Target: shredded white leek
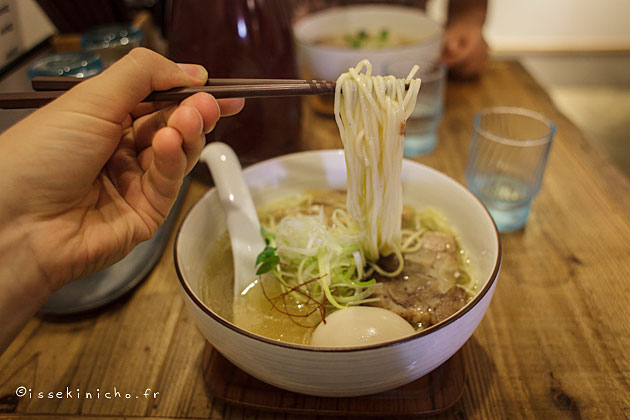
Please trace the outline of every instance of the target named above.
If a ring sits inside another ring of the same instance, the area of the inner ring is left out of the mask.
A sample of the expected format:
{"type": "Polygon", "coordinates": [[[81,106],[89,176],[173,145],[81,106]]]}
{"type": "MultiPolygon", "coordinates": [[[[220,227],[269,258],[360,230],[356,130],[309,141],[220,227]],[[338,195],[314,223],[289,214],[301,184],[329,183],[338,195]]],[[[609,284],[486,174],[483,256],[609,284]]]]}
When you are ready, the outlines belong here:
{"type": "MultiPolygon", "coordinates": [[[[282,270],[282,283],[285,289],[298,289],[292,296],[298,302],[306,300],[306,296],[319,300],[324,299],[337,308],[364,303],[372,292],[372,282],[362,281],[364,274],[365,258],[359,246],[360,235],[356,229],[341,223],[328,226],[322,213],[315,215],[301,215],[284,217],[274,228],[275,240],[273,244],[282,263],[277,268],[282,270]],[[319,282],[308,282],[313,279],[319,279],[319,282]]],[[[350,218],[345,211],[339,209],[334,212],[339,220],[350,218]]]]}

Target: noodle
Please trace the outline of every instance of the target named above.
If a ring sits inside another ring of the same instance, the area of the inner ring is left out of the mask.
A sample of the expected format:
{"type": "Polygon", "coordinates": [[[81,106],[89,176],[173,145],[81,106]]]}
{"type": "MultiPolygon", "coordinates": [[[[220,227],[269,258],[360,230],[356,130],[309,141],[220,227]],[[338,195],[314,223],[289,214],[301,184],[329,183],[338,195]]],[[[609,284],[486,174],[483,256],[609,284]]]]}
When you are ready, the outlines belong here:
{"type": "Polygon", "coordinates": [[[382,255],[394,253],[398,256],[401,252],[401,233],[402,189],[401,176],[405,123],[414,108],[420,86],[420,79],[413,79],[417,66],[413,68],[406,79],[397,79],[393,76],[372,76],[372,66],[368,60],[364,60],[339,77],[336,84],[334,111],[344,149],[347,169],[347,209],[356,222],[361,233],[361,244],[368,260],[375,261],[382,255]],[[404,88],[407,81],[409,89],[404,88]]]}

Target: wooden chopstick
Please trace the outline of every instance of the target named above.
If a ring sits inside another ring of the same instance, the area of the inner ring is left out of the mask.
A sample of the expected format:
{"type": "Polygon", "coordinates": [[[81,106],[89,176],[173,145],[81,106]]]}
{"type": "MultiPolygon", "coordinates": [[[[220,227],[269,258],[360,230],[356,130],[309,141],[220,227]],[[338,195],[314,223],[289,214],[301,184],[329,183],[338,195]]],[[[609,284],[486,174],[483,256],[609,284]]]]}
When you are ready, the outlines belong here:
{"type": "MultiPolygon", "coordinates": [[[[157,91],[150,94],[143,102],[178,102],[198,92],[208,92],[218,99],[225,98],[258,98],[328,94],[333,94],[335,90],[335,82],[318,80],[283,80],[253,79],[245,79],[251,84],[234,85],[214,85],[172,89],[165,91],[157,91]]],[[[53,90],[30,92],[0,93],[0,108],[9,109],[38,108],[57,98],[74,85],[80,83],[82,79],[68,81],[54,81],[50,80],[44,83],[39,83],[37,87],[48,86],[56,86],[61,90],[53,90]]],[[[222,84],[229,80],[232,84],[236,80],[244,79],[218,79],[222,84]]]]}
{"type": "MultiPolygon", "coordinates": [[[[289,84],[298,83],[296,84],[321,83],[324,81],[314,80],[290,79],[263,79],[241,78],[212,78],[207,81],[206,86],[223,86],[244,85],[289,84]]],[[[86,79],[72,77],[54,76],[35,76],[31,82],[32,88],[36,91],[43,91],[68,90],[86,79]]]]}

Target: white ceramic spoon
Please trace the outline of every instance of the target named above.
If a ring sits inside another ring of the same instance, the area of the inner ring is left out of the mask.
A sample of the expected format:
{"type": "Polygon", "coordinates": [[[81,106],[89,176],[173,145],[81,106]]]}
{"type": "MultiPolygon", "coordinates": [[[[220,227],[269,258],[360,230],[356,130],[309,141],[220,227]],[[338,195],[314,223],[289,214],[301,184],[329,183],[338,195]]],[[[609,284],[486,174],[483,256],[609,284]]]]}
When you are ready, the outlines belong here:
{"type": "Polygon", "coordinates": [[[265,244],[260,232],[260,226],[256,211],[247,185],[242,174],[242,168],[234,151],[226,144],[219,142],[212,142],[203,149],[200,159],[208,165],[220,198],[222,207],[225,213],[232,248],[234,267],[234,297],[238,296],[242,291],[256,279],[256,272],[255,262],[259,253],[263,251],[265,244]]]}

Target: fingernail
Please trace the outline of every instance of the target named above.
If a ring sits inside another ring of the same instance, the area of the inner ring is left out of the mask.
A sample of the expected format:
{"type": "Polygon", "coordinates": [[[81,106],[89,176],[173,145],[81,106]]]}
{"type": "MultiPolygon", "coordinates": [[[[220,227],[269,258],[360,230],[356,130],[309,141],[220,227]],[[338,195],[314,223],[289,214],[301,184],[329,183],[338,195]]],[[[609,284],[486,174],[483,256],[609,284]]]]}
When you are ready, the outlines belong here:
{"type": "Polygon", "coordinates": [[[187,74],[200,81],[206,82],[208,78],[208,74],[206,70],[203,66],[195,64],[178,63],[178,66],[187,74]]]}
{"type": "MultiPolygon", "coordinates": [[[[200,136],[204,134],[204,121],[203,117],[199,111],[195,107],[191,106],[188,107],[192,108],[199,117],[201,125],[199,133],[200,136]]],[[[188,106],[187,104],[186,106],[188,106]]]]}
{"type": "Polygon", "coordinates": [[[209,127],[205,130],[204,134],[207,134],[211,132],[215,127],[217,123],[220,118],[221,114],[221,110],[218,102],[215,98],[214,100],[216,107],[217,105],[218,114],[218,118],[214,121],[212,123],[210,127],[209,127]]]}

